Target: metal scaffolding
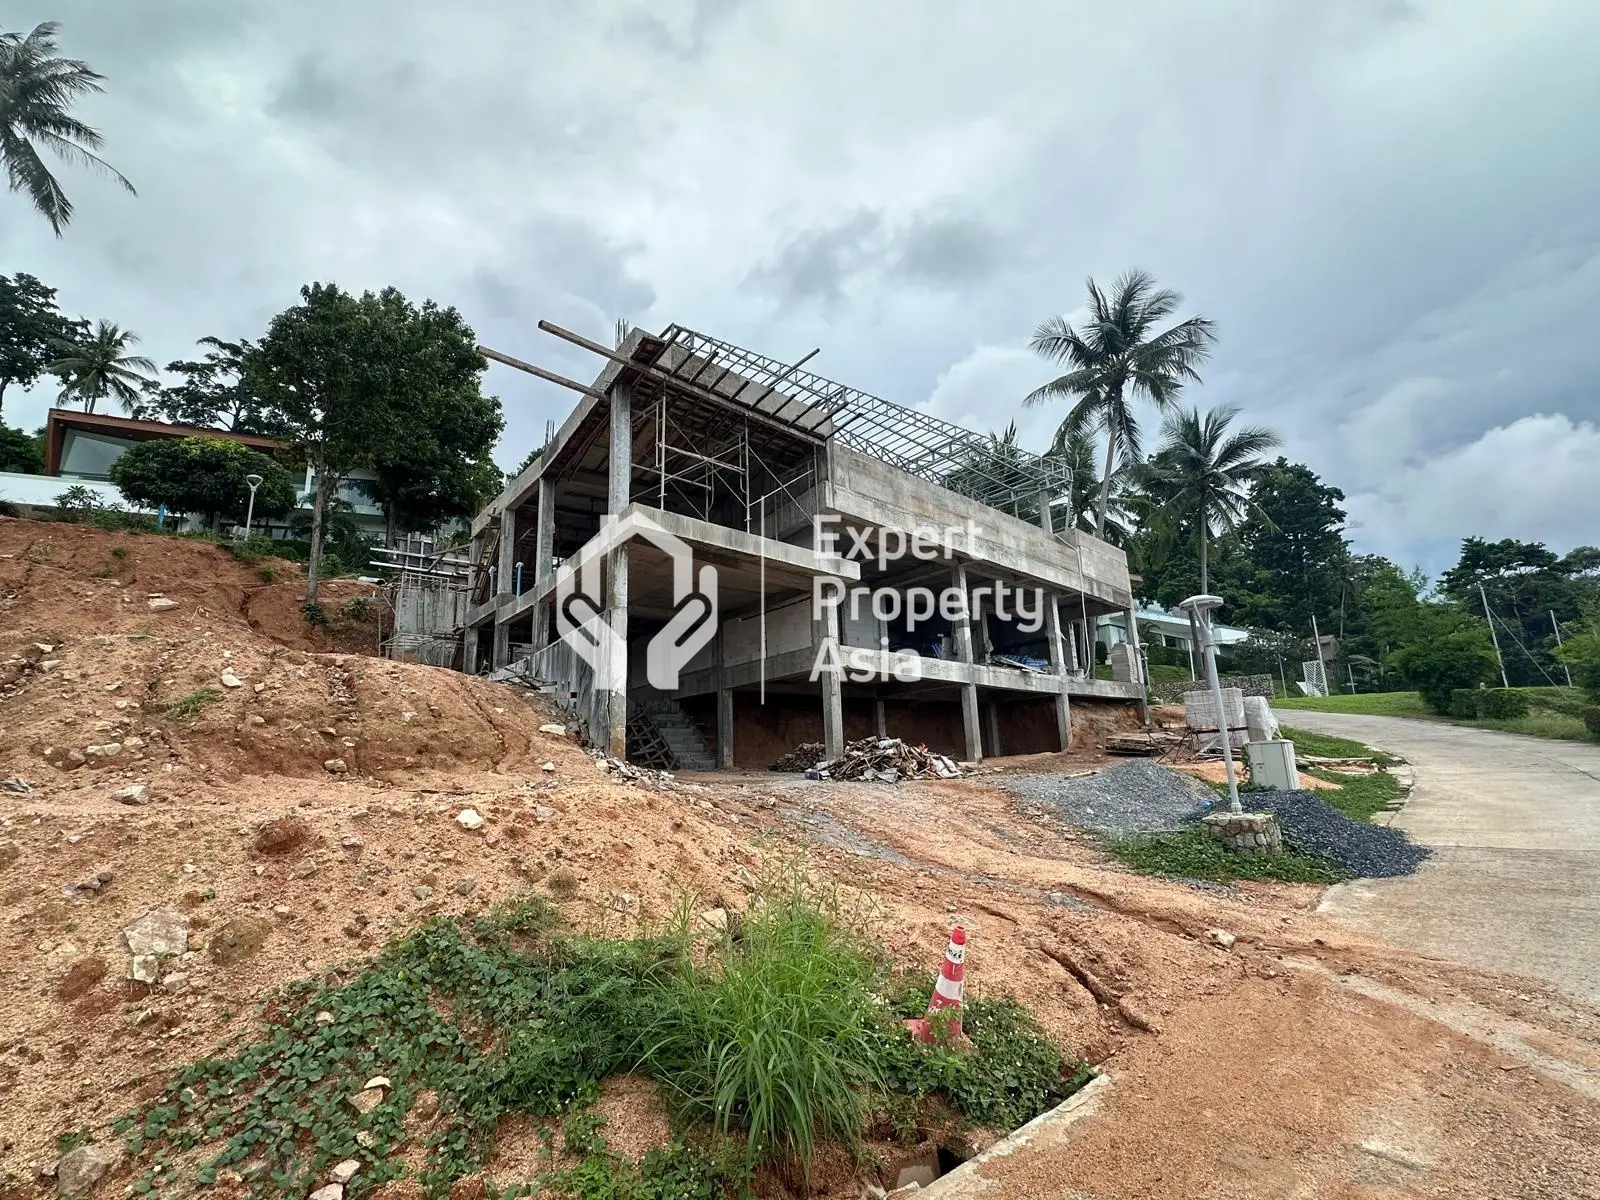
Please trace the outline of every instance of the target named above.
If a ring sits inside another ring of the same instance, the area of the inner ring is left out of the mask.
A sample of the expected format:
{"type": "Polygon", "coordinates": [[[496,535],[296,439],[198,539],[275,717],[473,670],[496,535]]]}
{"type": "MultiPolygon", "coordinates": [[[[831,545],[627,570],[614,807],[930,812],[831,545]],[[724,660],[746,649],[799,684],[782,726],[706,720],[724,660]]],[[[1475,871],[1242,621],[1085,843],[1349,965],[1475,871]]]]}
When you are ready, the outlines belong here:
{"type": "Polygon", "coordinates": [[[1070,498],[1072,474],[1067,462],[1031,452],[992,435],[981,434],[922,411],[896,404],[805,370],[802,363],[788,364],[675,324],[659,335],[666,344],[680,348],[696,365],[693,378],[702,379],[728,371],[745,379],[759,389],[772,389],[799,402],[808,412],[782,414],[797,426],[835,436],[842,444],[941,486],[1011,514],[1028,507],[1036,513],[1042,495],[1047,502],[1070,498]]]}

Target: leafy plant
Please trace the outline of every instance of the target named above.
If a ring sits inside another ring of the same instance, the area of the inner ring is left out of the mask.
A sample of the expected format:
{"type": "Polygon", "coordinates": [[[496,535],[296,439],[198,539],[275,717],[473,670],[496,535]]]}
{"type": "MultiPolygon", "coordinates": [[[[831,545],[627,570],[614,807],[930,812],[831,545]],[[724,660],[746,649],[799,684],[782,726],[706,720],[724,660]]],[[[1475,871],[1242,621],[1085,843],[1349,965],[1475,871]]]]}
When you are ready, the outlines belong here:
{"type": "Polygon", "coordinates": [[[204,686],[189,693],[167,706],[168,713],[174,717],[184,719],[196,717],[208,705],[222,699],[222,694],[216,687],[204,686]]]}
{"type": "Polygon", "coordinates": [[[270,457],[241,444],[218,437],[199,436],[177,439],[158,439],[140,443],[123,452],[111,466],[110,479],[131,503],[150,510],[164,505],[172,513],[195,514],[204,518],[215,533],[225,518],[241,522],[250,510],[249,475],[261,476],[262,482],[255,492],[254,513],[264,516],[282,515],[292,509],[297,495],[289,472],[270,457]]]}
{"type": "Polygon", "coordinates": [[[274,582],[277,576],[277,569],[272,563],[263,563],[258,570],[259,576],[263,582],[269,584],[274,582]]]}
{"type": "Polygon", "coordinates": [[[882,1090],[871,986],[877,968],[840,926],[832,899],[811,897],[797,881],[746,917],[740,942],[708,963],[686,966],[686,985],[667,992],[651,1022],[642,1060],[680,1114],[709,1123],[724,1134],[743,1129],[747,1136],[747,1164],[795,1159],[806,1172],[820,1140],[857,1141],[866,1090],[882,1090]]]}
{"type": "Polygon", "coordinates": [[[74,484],[55,496],[54,503],[64,519],[74,523],[83,521],[90,515],[103,507],[99,495],[87,486],[80,484],[74,484]]]}
{"type": "Polygon", "coordinates": [[[374,617],[374,610],[370,601],[363,597],[356,597],[346,603],[343,610],[343,614],[346,620],[357,623],[366,623],[374,617]]]}
{"type": "Polygon", "coordinates": [[[301,616],[307,623],[319,628],[326,628],[328,624],[328,619],[324,608],[317,602],[309,600],[301,605],[301,616]]]}
{"type": "Polygon", "coordinates": [[[1449,716],[1471,719],[1512,719],[1528,715],[1530,708],[1529,697],[1515,688],[1458,688],[1452,693],[1449,716]]]}

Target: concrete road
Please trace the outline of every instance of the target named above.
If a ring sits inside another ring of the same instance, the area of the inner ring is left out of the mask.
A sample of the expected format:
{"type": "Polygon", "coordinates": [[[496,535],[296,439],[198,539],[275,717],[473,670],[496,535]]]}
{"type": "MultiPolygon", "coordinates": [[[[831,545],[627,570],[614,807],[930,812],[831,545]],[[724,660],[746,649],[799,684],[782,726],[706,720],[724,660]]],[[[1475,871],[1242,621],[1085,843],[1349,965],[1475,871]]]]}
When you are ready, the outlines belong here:
{"type": "Polygon", "coordinates": [[[1390,880],[1357,880],[1331,889],[1321,907],[1335,918],[1399,944],[1475,964],[1543,978],[1590,1002],[1600,1003],[1600,746],[1527,737],[1410,719],[1285,710],[1278,713],[1283,724],[1354,739],[1404,756],[1415,768],[1416,788],[1393,824],[1435,851],[1414,876],[1390,880]]]}

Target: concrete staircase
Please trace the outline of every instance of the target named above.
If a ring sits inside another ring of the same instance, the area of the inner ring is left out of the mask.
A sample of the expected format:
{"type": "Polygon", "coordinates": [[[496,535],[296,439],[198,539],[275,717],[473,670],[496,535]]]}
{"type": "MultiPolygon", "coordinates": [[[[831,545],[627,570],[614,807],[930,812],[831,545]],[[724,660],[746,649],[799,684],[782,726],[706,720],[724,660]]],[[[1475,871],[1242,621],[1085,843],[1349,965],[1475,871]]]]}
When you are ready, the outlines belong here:
{"type": "Polygon", "coordinates": [[[710,771],[716,768],[715,759],[699,728],[673,700],[657,700],[651,702],[647,711],[638,714],[639,718],[648,719],[674,759],[674,769],[681,770],[710,771]]]}

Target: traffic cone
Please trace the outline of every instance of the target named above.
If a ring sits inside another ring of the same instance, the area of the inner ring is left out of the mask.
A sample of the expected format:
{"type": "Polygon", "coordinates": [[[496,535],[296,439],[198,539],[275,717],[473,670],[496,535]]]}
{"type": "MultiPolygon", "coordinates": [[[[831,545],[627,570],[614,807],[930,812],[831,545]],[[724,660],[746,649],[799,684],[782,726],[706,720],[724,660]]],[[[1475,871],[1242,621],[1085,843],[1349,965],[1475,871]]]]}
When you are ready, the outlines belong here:
{"type": "Polygon", "coordinates": [[[953,1009],[953,1013],[941,1024],[949,1041],[960,1048],[970,1046],[970,1042],[963,1034],[960,1016],[964,986],[964,958],[966,939],[964,927],[957,925],[951,932],[945,957],[924,1017],[907,1019],[905,1023],[914,1038],[920,1042],[930,1044],[936,1040],[934,1016],[944,1010],[953,1009]]]}

